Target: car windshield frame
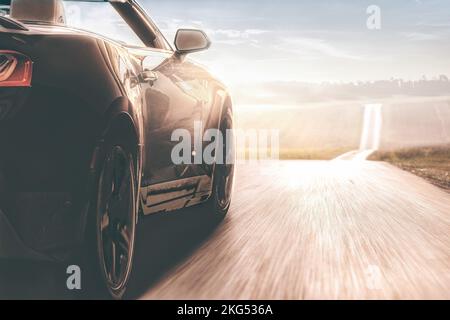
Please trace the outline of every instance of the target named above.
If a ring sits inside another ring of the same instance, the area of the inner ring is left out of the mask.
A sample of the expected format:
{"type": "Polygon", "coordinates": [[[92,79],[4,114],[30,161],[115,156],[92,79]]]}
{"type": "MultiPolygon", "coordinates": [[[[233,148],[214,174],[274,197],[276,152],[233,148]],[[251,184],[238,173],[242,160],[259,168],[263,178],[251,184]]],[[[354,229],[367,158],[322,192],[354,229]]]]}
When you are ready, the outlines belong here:
{"type": "MultiPolygon", "coordinates": [[[[174,52],[174,49],[155,23],[137,1],[133,0],[117,0],[113,1],[103,0],[61,0],[66,4],[79,2],[104,4],[109,3],[121,18],[142,43],[142,45],[134,45],[113,37],[101,34],[87,28],[77,27],[68,25],[66,27],[78,29],[97,34],[128,47],[138,47],[164,50],[174,52]]],[[[0,16],[9,16],[9,11],[11,0],[0,0],[0,16]]],[[[37,21],[19,21],[25,24],[47,25],[49,24],[37,21]]]]}

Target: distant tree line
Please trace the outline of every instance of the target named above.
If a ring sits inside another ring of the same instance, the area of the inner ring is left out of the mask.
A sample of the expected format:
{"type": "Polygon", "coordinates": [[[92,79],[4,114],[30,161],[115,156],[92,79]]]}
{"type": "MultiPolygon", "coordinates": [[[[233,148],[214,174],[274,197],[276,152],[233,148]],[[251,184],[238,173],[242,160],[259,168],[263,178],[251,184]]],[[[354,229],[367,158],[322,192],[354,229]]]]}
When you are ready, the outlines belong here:
{"type": "Polygon", "coordinates": [[[305,82],[270,82],[241,86],[235,89],[235,96],[242,103],[248,103],[253,104],[258,103],[277,104],[307,102],[318,102],[330,100],[345,100],[366,99],[387,98],[397,96],[450,96],[450,81],[447,75],[440,75],[429,79],[424,76],[418,80],[406,80],[394,78],[388,80],[345,82],[336,83],[336,82],[309,83],[305,82]]]}

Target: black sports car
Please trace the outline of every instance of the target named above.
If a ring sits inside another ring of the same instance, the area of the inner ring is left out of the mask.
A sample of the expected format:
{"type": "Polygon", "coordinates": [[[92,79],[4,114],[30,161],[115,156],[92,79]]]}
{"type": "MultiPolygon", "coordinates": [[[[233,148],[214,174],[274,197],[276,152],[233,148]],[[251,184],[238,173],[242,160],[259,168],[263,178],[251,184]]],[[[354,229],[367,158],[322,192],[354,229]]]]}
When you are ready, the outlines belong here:
{"type": "Polygon", "coordinates": [[[223,218],[230,205],[234,170],[233,161],[217,161],[218,154],[233,160],[232,139],[191,140],[178,156],[174,149],[182,139],[175,132],[203,137],[204,133],[213,129],[225,136],[233,124],[232,102],[225,87],[204,69],[186,58],[187,54],[209,48],[210,42],[202,31],[190,29],[177,30],[174,51],[154,23],[135,0],[85,1],[40,0],[0,0],[0,258],[23,258],[64,260],[74,252],[83,252],[94,257],[93,267],[98,271],[98,281],[111,296],[118,299],[125,293],[132,264],[136,225],[139,216],[178,209],[202,203],[199,209],[208,210],[218,218],[223,218]],[[201,159],[203,148],[215,141],[214,162],[201,159]]]}

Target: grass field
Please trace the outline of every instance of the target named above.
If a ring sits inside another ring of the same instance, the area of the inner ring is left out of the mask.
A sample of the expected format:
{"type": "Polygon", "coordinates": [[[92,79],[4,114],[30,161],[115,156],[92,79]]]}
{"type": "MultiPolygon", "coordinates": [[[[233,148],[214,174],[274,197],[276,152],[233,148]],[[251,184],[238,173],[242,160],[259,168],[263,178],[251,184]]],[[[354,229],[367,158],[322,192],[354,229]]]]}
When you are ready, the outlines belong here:
{"type": "Polygon", "coordinates": [[[379,151],[373,154],[368,160],[373,160],[386,161],[404,170],[408,171],[421,177],[440,187],[450,191],[450,145],[443,146],[421,147],[401,149],[394,151],[379,151]]]}
{"type": "Polygon", "coordinates": [[[381,143],[380,148],[383,150],[395,150],[425,146],[434,146],[450,144],[450,98],[446,97],[429,99],[421,98],[405,100],[399,99],[383,102],[382,113],[383,121],[381,133],[381,143]]]}
{"type": "Polygon", "coordinates": [[[286,160],[303,159],[314,159],[329,160],[349,151],[359,147],[363,114],[363,106],[360,102],[336,103],[323,104],[306,104],[295,106],[284,106],[280,105],[268,106],[240,106],[236,108],[236,127],[245,130],[253,129],[258,130],[279,130],[279,137],[280,159],[286,160]]]}
{"type": "Polygon", "coordinates": [[[270,130],[274,129],[279,131],[280,159],[306,159],[329,160],[347,152],[359,148],[362,130],[364,111],[364,105],[368,103],[382,103],[382,121],[380,143],[380,148],[387,155],[393,150],[412,150],[417,147],[425,145],[429,146],[450,145],[450,97],[397,97],[381,100],[327,101],[320,103],[300,103],[296,105],[237,105],[235,109],[236,121],[236,127],[245,130],[270,130]]]}
{"type": "Polygon", "coordinates": [[[330,160],[350,151],[354,150],[354,147],[350,146],[348,147],[327,148],[323,149],[318,148],[316,149],[312,148],[306,149],[308,148],[302,149],[298,148],[282,149],[280,151],[280,160],[330,160]]]}
{"type": "MultiPolygon", "coordinates": [[[[354,150],[354,147],[350,146],[349,147],[325,148],[285,148],[279,150],[279,160],[331,160],[341,155],[350,151],[354,150]]],[[[238,159],[240,160],[257,159],[262,160],[265,159],[261,157],[256,153],[260,151],[259,150],[249,149],[247,148],[238,153],[238,159]],[[251,155],[256,154],[256,157],[251,155]]],[[[271,155],[271,149],[265,149],[262,154],[265,154],[267,160],[271,155]]]]}

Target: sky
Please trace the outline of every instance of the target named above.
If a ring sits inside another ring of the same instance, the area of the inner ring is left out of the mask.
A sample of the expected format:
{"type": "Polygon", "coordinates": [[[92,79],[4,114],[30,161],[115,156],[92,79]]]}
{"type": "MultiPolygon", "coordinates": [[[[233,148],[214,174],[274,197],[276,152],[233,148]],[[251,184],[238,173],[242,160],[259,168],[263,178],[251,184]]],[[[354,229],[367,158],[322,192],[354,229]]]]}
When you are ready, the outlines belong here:
{"type": "Polygon", "coordinates": [[[226,81],[235,83],[244,82],[286,81],[329,82],[388,79],[393,78],[418,79],[425,75],[430,77],[442,74],[450,75],[450,0],[369,0],[317,0],[313,1],[269,0],[140,0],[141,4],[171,41],[176,29],[182,27],[194,27],[204,29],[213,41],[213,45],[209,51],[191,56],[207,66],[226,81]],[[380,7],[380,30],[369,30],[366,25],[370,15],[366,11],[371,4],[380,7]]]}
{"type": "MultiPolygon", "coordinates": [[[[205,65],[216,75],[227,83],[236,86],[247,83],[291,81],[320,83],[330,82],[370,81],[397,78],[416,81],[424,75],[430,78],[442,74],[450,75],[450,0],[310,0],[306,1],[296,0],[137,0],[161,29],[171,44],[177,28],[190,27],[203,29],[212,40],[213,46],[206,52],[192,54],[191,58],[205,65]],[[380,29],[372,30],[367,27],[367,21],[371,15],[366,11],[371,4],[380,7],[380,29]]],[[[109,33],[112,37],[123,32],[124,25],[113,18],[113,10],[107,3],[82,5],[91,7],[90,11],[83,7],[81,24],[91,23],[94,30],[99,33],[109,33]],[[109,18],[111,23],[104,23],[109,18]]],[[[71,1],[68,15],[73,17],[75,7],[71,1]]]]}

